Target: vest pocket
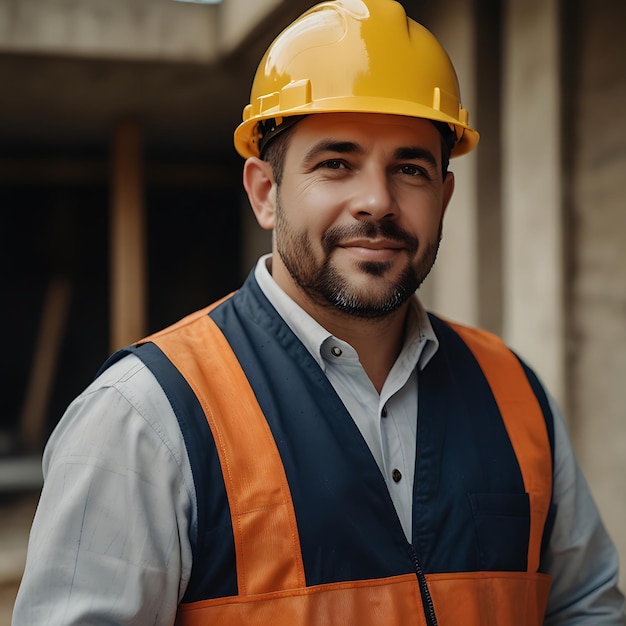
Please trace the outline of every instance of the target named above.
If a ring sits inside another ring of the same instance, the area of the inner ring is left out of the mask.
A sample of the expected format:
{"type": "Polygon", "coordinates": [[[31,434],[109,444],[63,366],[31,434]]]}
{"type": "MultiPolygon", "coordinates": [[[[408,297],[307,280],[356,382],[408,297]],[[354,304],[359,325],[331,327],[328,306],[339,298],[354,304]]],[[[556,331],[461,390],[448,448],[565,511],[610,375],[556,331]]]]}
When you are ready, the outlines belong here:
{"type": "Polygon", "coordinates": [[[486,571],[525,571],[527,566],[530,526],[530,504],[528,494],[514,493],[469,493],[473,514],[478,547],[479,569],[486,571]]]}

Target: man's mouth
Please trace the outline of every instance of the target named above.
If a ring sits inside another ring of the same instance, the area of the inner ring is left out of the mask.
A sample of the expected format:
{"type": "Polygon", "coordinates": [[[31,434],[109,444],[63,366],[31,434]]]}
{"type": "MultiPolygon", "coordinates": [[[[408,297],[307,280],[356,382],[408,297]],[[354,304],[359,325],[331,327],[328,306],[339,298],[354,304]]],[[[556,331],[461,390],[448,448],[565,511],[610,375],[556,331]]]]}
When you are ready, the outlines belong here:
{"type": "Polygon", "coordinates": [[[405,245],[401,242],[388,239],[356,239],[354,240],[345,241],[337,243],[337,248],[345,250],[352,255],[364,261],[371,261],[386,262],[391,260],[400,252],[405,249],[405,245]]]}

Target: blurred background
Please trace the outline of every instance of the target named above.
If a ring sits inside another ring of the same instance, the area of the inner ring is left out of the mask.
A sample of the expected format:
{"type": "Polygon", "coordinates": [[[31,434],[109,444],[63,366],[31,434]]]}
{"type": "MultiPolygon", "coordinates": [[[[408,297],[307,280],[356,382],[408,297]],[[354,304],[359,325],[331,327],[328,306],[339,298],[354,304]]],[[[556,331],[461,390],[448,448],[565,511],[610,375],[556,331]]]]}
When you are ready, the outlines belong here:
{"type": "MultiPolygon", "coordinates": [[[[41,451],[68,403],[84,388],[110,352],[237,288],[260,254],[269,250],[270,238],[257,227],[240,185],[242,162],[232,147],[232,132],[240,120],[258,60],[276,34],[315,1],[295,0],[228,0],[190,3],[177,0],[0,0],[0,265],[3,270],[0,322],[6,331],[1,375],[5,405],[0,415],[0,625],[7,624],[24,562],[28,530],[41,484],[41,451]]],[[[431,29],[448,50],[459,75],[464,106],[483,137],[476,152],[451,163],[458,185],[446,218],[442,248],[435,270],[421,291],[427,305],[444,316],[495,331],[531,363],[564,408],[577,453],[611,533],[626,564],[626,191],[626,42],[626,3],[616,0],[404,0],[408,14],[431,29]]]]}

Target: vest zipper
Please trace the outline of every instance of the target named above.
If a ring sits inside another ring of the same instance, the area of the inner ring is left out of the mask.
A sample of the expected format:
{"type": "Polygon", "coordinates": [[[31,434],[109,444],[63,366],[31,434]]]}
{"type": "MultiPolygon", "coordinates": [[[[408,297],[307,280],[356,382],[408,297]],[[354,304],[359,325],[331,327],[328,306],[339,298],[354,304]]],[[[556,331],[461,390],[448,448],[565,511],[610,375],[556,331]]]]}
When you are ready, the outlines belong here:
{"type": "Polygon", "coordinates": [[[435,613],[434,606],[423,569],[416,553],[412,546],[410,551],[418,581],[423,608],[427,626],[437,626],[438,622],[435,613]]]}

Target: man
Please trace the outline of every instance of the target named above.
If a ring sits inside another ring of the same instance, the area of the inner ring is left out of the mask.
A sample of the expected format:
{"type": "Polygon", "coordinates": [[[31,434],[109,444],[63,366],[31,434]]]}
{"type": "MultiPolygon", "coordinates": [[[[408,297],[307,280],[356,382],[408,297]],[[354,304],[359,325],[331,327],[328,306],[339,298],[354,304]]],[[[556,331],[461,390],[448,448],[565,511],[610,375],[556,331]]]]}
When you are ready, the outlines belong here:
{"type": "Polygon", "coordinates": [[[239,292],[111,358],[96,381],[71,405],[49,442],[44,458],[46,480],[31,537],[27,567],[16,605],[14,624],[403,624],[451,625],[624,624],[623,599],[617,588],[617,558],[574,458],[559,411],[530,370],[492,335],[447,323],[425,312],[414,293],[435,263],[444,214],[455,184],[447,159],[470,151],[479,140],[460,104],[455,73],[439,43],[391,0],[339,0],[315,6],[278,37],[262,61],[234,144],[246,159],[243,182],[260,226],[273,231],[272,254],[262,258],[239,292]]]}

